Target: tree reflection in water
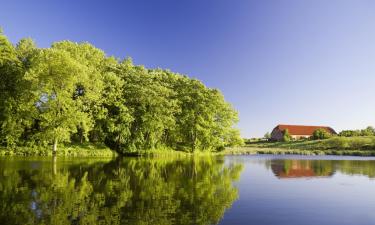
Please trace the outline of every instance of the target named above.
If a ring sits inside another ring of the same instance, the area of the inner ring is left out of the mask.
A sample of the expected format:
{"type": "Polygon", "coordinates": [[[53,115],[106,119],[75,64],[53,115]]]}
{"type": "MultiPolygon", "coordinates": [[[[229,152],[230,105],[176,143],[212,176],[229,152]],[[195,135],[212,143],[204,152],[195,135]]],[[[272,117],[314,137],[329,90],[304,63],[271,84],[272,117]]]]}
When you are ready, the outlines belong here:
{"type": "Polygon", "coordinates": [[[0,224],[110,224],[214,224],[219,222],[227,208],[229,208],[238,197],[238,192],[232,183],[239,178],[242,168],[242,164],[225,164],[223,158],[201,157],[178,159],[122,158],[106,163],[101,162],[66,164],[53,163],[53,161],[38,163],[24,162],[19,165],[12,163],[1,163],[0,168],[0,224]]]}

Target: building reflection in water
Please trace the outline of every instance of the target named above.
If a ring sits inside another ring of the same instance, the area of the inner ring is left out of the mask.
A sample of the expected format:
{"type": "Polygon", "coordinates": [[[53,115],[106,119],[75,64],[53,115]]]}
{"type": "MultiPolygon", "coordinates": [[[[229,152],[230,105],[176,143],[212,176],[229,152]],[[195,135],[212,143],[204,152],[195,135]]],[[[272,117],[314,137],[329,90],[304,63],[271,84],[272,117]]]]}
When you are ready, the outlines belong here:
{"type": "Polygon", "coordinates": [[[271,169],[275,176],[281,179],[288,178],[315,178],[330,177],[335,173],[333,161],[321,160],[271,160],[271,169]]]}

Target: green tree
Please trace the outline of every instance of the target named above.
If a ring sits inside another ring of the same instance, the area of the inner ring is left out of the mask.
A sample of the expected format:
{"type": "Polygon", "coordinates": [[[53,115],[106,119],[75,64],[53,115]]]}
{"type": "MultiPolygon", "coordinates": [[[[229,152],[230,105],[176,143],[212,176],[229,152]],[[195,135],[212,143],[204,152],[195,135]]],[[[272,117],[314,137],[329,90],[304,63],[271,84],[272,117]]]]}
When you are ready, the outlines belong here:
{"type": "Polygon", "coordinates": [[[368,127],[362,130],[361,131],[361,136],[374,136],[375,134],[375,130],[372,126],[368,126],[368,127]]]}
{"type": "MultiPolygon", "coordinates": [[[[111,82],[113,77],[113,72],[112,68],[117,66],[117,61],[112,58],[107,58],[104,52],[88,43],[76,43],[68,41],[53,43],[52,48],[55,49],[62,50],[67,52],[71,58],[80,63],[80,64],[84,69],[85,74],[81,74],[77,82],[75,91],[73,95],[74,100],[77,101],[80,106],[80,110],[88,115],[90,119],[81,121],[81,123],[77,125],[77,132],[72,136],[72,140],[82,143],[89,139],[89,134],[92,133],[91,137],[95,139],[93,130],[97,122],[101,122],[104,118],[108,116],[108,108],[107,106],[118,100],[110,97],[119,93],[113,93],[120,90],[118,88],[112,89],[113,85],[111,82]]],[[[121,82],[120,82],[117,86],[121,85],[121,82]]],[[[119,121],[117,122],[121,123],[124,121],[119,121]]]]}
{"type": "Polygon", "coordinates": [[[162,79],[165,74],[161,71],[151,71],[139,66],[133,66],[130,60],[125,60],[118,66],[118,75],[123,81],[122,97],[125,101],[126,106],[132,118],[129,124],[129,137],[123,138],[122,145],[120,145],[121,151],[132,151],[142,149],[151,149],[163,145],[163,138],[168,129],[174,128],[175,122],[175,118],[174,116],[177,109],[176,100],[172,98],[175,91],[168,87],[168,83],[162,82],[162,79]]]}
{"type": "Polygon", "coordinates": [[[282,141],[287,142],[291,141],[292,139],[289,133],[289,130],[287,129],[286,128],[283,132],[283,136],[282,141]]]}
{"type": "Polygon", "coordinates": [[[200,81],[185,77],[181,77],[178,81],[175,88],[178,93],[179,107],[181,110],[176,116],[177,126],[177,130],[179,134],[179,144],[186,146],[192,151],[199,149],[216,149],[222,146],[231,145],[235,139],[241,143],[239,133],[235,132],[233,126],[238,120],[237,112],[225,101],[223,96],[218,90],[205,87],[200,81]]]}
{"type": "Polygon", "coordinates": [[[24,131],[24,126],[28,125],[28,121],[20,115],[23,105],[19,103],[21,98],[28,98],[24,95],[25,85],[23,81],[23,74],[22,63],[17,56],[17,51],[3,34],[0,31],[0,143],[7,146],[15,146],[24,131]]]}
{"type": "Polygon", "coordinates": [[[68,41],[55,42],[50,48],[39,49],[31,39],[22,39],[16,46],[12,45],[4,35],[0,32],[0,144],[7,146],[44,146],[53,145],[53,152],[56,152],[58,143],[83,143],[89,141],[93,143],[104,143],[121,153],[159,148],[180,149],[189,151],[204,150],[219,150],[229,146],[242,145],[243,141],[235,125],[238,121],[238,115],[219,90],[206,87],[201,81],[161,69],[150,69],[134,65],[130,59],[120,61],[112,57],[107,57],[104,52],[88,43],[76,43],[68,41]]]}
{"type": "Polygon", "coordinates": [[[331,133],[329,133],[326,129],[320,128],[318,129],[316,129],[313,133],[313,134],[312,138],[316,140],[321,139],[327,139],[331,137],[332,136],[331,133]]]}
{"type": "Polygon", "coordinates": [[[42,50],[39,52],[38,56],[33,59],[32,66],[24,78],[31,82],[31,87],[29,91],[30,96],[33,96],[33,103],[28,110],[36,117],[39,122],[40,132],[34,134],[34,138],[39,141],[53,144],[53,152],[56,152],[58,142],[63,141],[69,141],[71,135],[77,131],[77,127],[83,124],[91,123],[88,112],[82,111],[81,102],[73,97],[81,80],[86,74],[85,67],[71,57],[69,53],[63,50],[51,48],[42,50]]]}
{"type": "Polygon", "coordinates": [[[126,100],[123,96],[123,91],[125,88],[125,82],[118,74],[117,62],[112,59],[107,61],[108,71],[105,73],[103,78],[104,82],[104,86],[102,98],[103,98],[101,109],[97,115],[96,118],[95,126],[91,134],[91,141],[103,141],[112,148],[120,151],[130,136],[130,124],[133,120],[127,105],[126,100]]]}

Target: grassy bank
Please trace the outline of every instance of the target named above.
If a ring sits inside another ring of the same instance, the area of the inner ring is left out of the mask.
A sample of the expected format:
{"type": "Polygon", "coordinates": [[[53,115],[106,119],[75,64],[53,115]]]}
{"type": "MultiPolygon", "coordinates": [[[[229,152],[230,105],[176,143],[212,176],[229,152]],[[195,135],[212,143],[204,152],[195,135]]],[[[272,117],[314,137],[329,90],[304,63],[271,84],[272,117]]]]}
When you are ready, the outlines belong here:
{"type": "Polygon", "coordinates": [[[135,156],[154,157],[175,157],[196,156],[200,156],[215,155],[216,153],[217,152],[205,151],[199,151],[192,152],[184,151],[174,150],[170,148],[161,148],[157,149],[141,150],[134,152],[130,152],[123,155],[126,156],[135,156]]]}
{"type": "Polygon", "coordinates": [[[368,150],[310,150],[296,149],[274,148],[266,148],[254,147],[244,146],[246,147],[229,148],[222,152],[217,154],[230,155],[247,155],[262,154],[285,155],[291,154],[292,155],[329,155],[362,156],[375,156],[375,149],[374,151],[368,150]]]}
{"type": "MultiPolygon", "coordinates": [[[[117,155],[117,153],[113,151],[104,145],[83,144],[79,145],[61,145],[58,149],[57,156],[80,157],[112,157],[117,155]]],[[[52,149],[43,147],[18,147],[14,148],[0,148],[0,156],[52,156],[52,149]]]]}
{"type": "MultiPolygon", "coordinates": [[[[310,155],[341,155],[364,156],[375,156],[375,137],[370,136],[368,137],[334,137],[323,140],[304,140],[285,142],[256,142],[250,143],[243,147],[226,148],[225,150],[220,152],[198,151],[193,153],[164,148],[163,149],[143,150],[128,153],[123,156],[167,157],[179,157],[197,155],[237,155],[260,154],[287,154],[310,155]]],[[[118,154],[103,145],[83,144],[85,145],[67,145],[59,147],[57,154],[58,156],[81,157],[111,157],[118,154]]],[[[18,147],[14,149],[10,149],[0,148],[0,156],[8,155],[11,156],[51,156],[52,152],[50,148],[46,148],[36,147],[32,148],[22,147],[18,147]]]]}
{"type": "MultiPolygon", "coordinates": [[[[104,145],[83,144],[81,145],[63,145],[59,147],[57,152],[57,156],[78,157],[111,157],[119,155],[119,154],[104,145]]],[[[215,155],[215,153],[208,151],[197,151],[193,153],[185,151],[179,151],[168,148],[160,148],[157,149],[140,150],[123,154],[120,156],[141,157],[179,157],[192,156],[215,155]]],[[[0,156],[26,156],[30,157],[35,156],[52,156],[52,148],[36,147],[17,147],[15,148],[0,148],[0,156]]]]}
{"type": "Polygon", "coordinates": [[[366,156],[375,156],[375,137],[370,136],[368,137],[333,137],[328,139],[320,140],[304,140],[285,142],[256,142],[248,144],[244,147],[232,148],[228,148],[221,154],[288,154],[311,155],[343,155],[366,156]]]}

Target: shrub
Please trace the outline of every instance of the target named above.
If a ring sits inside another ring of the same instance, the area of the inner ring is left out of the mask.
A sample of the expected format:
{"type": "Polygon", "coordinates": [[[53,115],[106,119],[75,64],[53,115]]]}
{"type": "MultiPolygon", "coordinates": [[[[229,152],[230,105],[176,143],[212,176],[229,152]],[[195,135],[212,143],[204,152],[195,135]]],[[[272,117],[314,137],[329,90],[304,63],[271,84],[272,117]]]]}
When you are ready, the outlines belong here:
{"type": "Polygon", "coordinates": [[[367,128],[360,130],[344,130],[339,133],[339,136],[347,137],[364,136],[375,136],[375,130],[372,126],[368,126],[367,128]]]}
{"type": "Polygon", "coordinates": [[[340,132],[339,135],[339,136],[348,137],[360,136],[361,134],[361,132],[357,130],[344,130],[340,132]]]}
{"type": "Polygon", "coordinates": [[[318,129],[313,132],[313,136],[312,136],[314,140],[327,139],[331,137],[332,136],[327,130],[320,128],[318,129]]]}
{"type": "Polygon", "coordinates": [[[375,130],[372,126],[368,126],[368,127],[362,130],[361,131],[361,135],[364,136],[374,136],[375,134],[375,130]]]}
{"type": "Polygon", "coordinates": [[[335,137],[327,140],[322,143],[324,147],[324,148],[335,149],[344,149],[349,147],[349,141],[345,138],[339,137],[335,137]]]}
{"type": "Polygon", "coordinates": [[[283,137],[282,141],[287,142],[289,142],[291,139],[291,137],[289,133],[288,129],[285,129],[283,132],[283,137]]]}
{"type": "Polygon", "coordinates": [[[364,149],[366,150],[371,149],[375,149],[375,138],[373,137],[335,137],[324,141],[321,143],[325,149],[364,149]]]}

